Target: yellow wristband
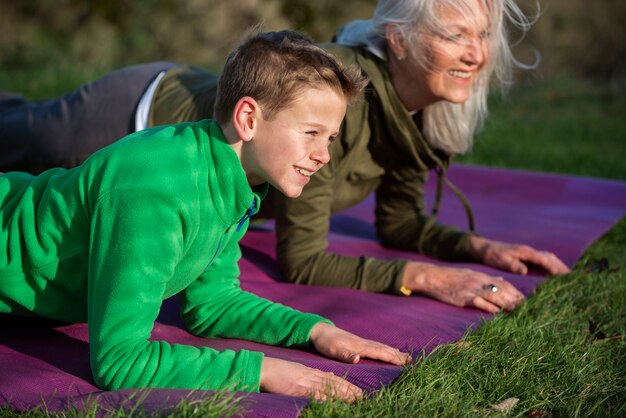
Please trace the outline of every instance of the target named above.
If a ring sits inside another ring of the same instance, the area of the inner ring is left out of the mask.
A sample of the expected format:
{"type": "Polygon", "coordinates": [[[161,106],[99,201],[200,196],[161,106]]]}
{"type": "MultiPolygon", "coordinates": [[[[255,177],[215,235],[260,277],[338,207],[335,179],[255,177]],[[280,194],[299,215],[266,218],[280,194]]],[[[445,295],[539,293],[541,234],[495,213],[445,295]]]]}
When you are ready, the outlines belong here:
{"type": "Polygon", "coordinates": [[[399,290],[402,294],[406,296],[410,296],[412,293],[412,291],[404,286],[405,285],[402,285],[399,290]]]}

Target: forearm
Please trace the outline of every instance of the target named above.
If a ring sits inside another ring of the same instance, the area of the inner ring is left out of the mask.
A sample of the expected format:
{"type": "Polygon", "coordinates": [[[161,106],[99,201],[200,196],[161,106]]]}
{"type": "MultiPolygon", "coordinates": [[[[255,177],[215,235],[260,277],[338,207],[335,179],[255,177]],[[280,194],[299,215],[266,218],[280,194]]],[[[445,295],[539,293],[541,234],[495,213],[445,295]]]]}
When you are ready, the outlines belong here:
{"type": "Polygon", "coordinates": [[[382,260],[371,257],[352,257],[340,255],[326,251],[321,251],[311,255],[279,252],[278,260],[283,273],[290,282],[318,286],[351,288],[374,292],[397,293],[400,286],[399,283],[406,260],[382,260]]]}
{"type": "Polygon", "coordinates": [[[122,341],[112,341],[105,344],[90,344],[91,364],[93,376],[97,386],[109,390],[151,387],[217,390],[222,389],[249,391],[258,391],[263,357],[263,353],[241,350],[236,352],[231,350],[217,351],[212,348],[170,344],[162,341],[140,341],[130,344],[125,336],[122,341]]]}
{"type": "Polygon", "coordinates": [[[453,227],[438,223],[434,223],[430,228],[425,229],[426,220],[423,216],[416,219],[409,219],[404,223],[399,223],[379,227],[378,232],[383,245],[400,250],[418,252],[439,259],[449,261],[477,261],[476,254],[470,244],[470,240],[475,234],[459,230],[453,227]]]}
{"type": "Polygon", "coordinates": [[[241,290],[236,280],[223,279],[223,284],[219,278],[208,279],[202,276],[181,295],[183,319],[191,333],[204,337],[237,338],[273,345],[288,346],[302,346],[308,344],[310,331],[318,323],[322,321],[331,322],[317,315],[300,312],[291,308],[265,299],[241,290]]]}

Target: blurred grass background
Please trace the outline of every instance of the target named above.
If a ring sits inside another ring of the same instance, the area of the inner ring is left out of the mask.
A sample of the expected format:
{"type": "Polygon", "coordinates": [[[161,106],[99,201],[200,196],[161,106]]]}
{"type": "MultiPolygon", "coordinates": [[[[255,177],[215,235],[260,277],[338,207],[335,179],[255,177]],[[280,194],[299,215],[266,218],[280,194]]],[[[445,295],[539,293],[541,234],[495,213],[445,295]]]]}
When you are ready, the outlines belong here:
{"type": "MultiPolygon", "coordinates": [[[[306,32],[320,42],[328,41],[339,27],[349,20],[371,16],[376,0],[315,0],[210,0],[60,0],[53,2],[42,0],[6,0],[0,3],[0,90],[14,91],[35,99],[47,98],[72,90],[82,83],[96,78],[122,66],[157,60],[167,60],[203,66],[218,72],[226,55],[249,26],[261,23],[263,30],[295,29],[306,32]]],[[[531,31],[515,48],[516,57],[522,62],[533,63],[535,51],[541,55],[540,65],[535,70],[518,72],[517,82],[506,98],[494,93],[491,98],[491,113],[484,130],[476,139],[473,152],[461,158],[461,162],[564,173],[626,180],[626,94],[626,1],[597,0],[592,3],[581,0],[518,0],[529,16],[538,16],[531,31]]],[[[511,38],[517,40],[520,34],[512,32],[511,38]]]]}
{"type": "MultiPolygon", "coordinates": [[[[16,70],[36,66],[69,68],[76,66],[105,71],[127,64],[159,59],[166,59],[219,68],[226,54],[234,45],[246,28],[261,22],[266,30],[289,28],[305,31],[320,42],[330,40],[336,29],[350,19],[370,17],[375,6],[375,0],[319,0],[313,1],[297,0],[135,0],[131,2],[120,0],[6,0],[0,3],[0,26],[3,30],[0,40],[0,66],[5,70],[16,70]]],[[[541,13],[532,31],[520,48],[528,52],[528,46],[535,47],[542,53],[541,74],[565,70],[624,87],[626,46],[623,23],[626,19],[626,2],[611,0],[597,0],[592,3],[582,0],[518,0],[521,7],[530,15],[541,13]]]]}

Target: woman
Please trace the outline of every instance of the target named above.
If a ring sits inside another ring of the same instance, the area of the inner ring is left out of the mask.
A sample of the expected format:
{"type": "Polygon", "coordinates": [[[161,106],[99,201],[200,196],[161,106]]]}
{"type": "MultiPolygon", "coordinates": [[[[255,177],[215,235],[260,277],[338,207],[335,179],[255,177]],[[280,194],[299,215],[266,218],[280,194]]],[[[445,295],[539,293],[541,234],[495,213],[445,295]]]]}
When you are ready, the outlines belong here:
{"type": "MultiPolygon", "coordinates": [[[[292,282],[315,285],[348,287],[406,295],[416,292],[459,306],[472,306],[490,312],[513,309],[524,296],[505,280],[470,270],[441,267],[427,263],[342,256],[326,251],[330,215],[360,202],[372,192],[376,193],[376,229],[383,245],[418,252],[449,261],[472,261],[520,274],[527,273],[527,263],[538,265],[553,275],[570,271],[555,255],[522,245],[502,243],[436,223],[436,218],[425,213],[423,186],[430,169],[438,173],[440,188],[452,156],[467,151],[485,116],[489,83],[494,79],[508,84],[513,61],[506,36],[506,20],[526,32],[529,24],[512,0],[380,0],[371,20],[350,22],[338,35],[334,44],[322,45],[346,64],[358,63],[371,81],[363,101],[349,108],[342,129],[331,149],[332,161],[313,177],[300,198],[292,201],[276,196],[277,257],[284,275],[292,282]]],[[[90,137],[120,124],[123,130],[212,117],[217,76],[199,68],[160,63],[152,67],[140,66],[120,77],[114,73],[89,85],[61,99],[43,103],[51,109],[46,111],[41,104],[10,99],[0,103],[0,170],[41,170],[54,165],[73,165],[103,145],[90,137]],[[78,145],[63,143],[47,128],[52,120],[71,133],[78,145]],[[131,81],[143,93],[129,99],[123,86],[131,81]],[[67,113],[52,110],[70,109],[67,113]],[[105,119],[97,119],[106,111],[105,119]]],[[[118,139],[110,135],[104,142],[118,139]]]]}
{"type": "Polygon", "coordinates": [[[457,306],[473,306],[489,312],[511,309],[523,299],[522,294],[506,281],[470,270],[439,267],[431,264],[402,260],[383,261],[364,257],[346,257],[326,252],[329,215],[360,202],[372,191],[376,192],[376,232],[384,245],[404,250],[416,251],[445,260],[478,262],[507,271],[526,275],[528,262],[537,265],[551,274],[567,273],[569,269],[553,254],[534,250],[528,246],[502,243],[436,223],[434,216],[425,215],[423,189],[429,169],[436,170],[440,179],[435,214],[445,172],[452,157],[469,149],[473,136],[485,117],[488,88],[493,77],[506,84],[514,61],[506,37],[505,17],[524,31],[529,24],[512,0],[380,0],[371,20],[351,22],[336,35],[336,45],[326,48],[346,64],[356,62],[371,80],[364,101],[351,107],[332,151],[332,162],[313,179],[300,198],[291,202],[280,198],[277,213],[278,259],[287,278],[294,282],[330,286],[347,286],[372,291],[408,294],[419,292],[457,306]]]}

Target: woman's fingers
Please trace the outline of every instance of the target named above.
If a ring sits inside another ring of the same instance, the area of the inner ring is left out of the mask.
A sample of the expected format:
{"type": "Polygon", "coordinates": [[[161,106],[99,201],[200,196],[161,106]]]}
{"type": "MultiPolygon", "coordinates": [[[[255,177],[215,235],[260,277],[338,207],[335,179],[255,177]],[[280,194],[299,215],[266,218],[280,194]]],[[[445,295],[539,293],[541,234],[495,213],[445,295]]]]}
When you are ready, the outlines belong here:
{"type": "Polygon", "coordinates": [[[482,286],[473,301],[475,307],[494,313],[498,310],[503,309],[507,311],[513,310],[518,304],[524,300],[524,295],[507,281],[500,277],[490,277],[485,275],[481,280],[482,286]]]}
{"type": "MultiPolygon", "coordinates": [[[[484,263],[493,267],[524,275],[528,273],[528,265],[535,265],[543,269],[551,275],[566,274],[570,272],[569,267],[553,253],[546,251],[539,251],[527,245],[511,244],[483,239],[480,241],[475,241],[480,243],[480,254],[484,263]]],[[[493,308],[486,303],[488,302],[497,305],[507,310],[512,310],[516,304],[523,299],[523,295],[511,286],[505,286],[500,294],[489,294],[480,296],[486,301],[478,300],[474,302],[475,306],[485,310],[493,308]]]]}
{"type": "Polygon", "coordinates": [[[497,313],[501,310],[499,306],[495,304],[490,302],[484,298],[480,296],[475,296],[473,300],[472,301],[473,305],[477,308],[490,313],[497,313]]]}
{"type": "Polygon", "coordinates": [[[552,275],[562,274],[566,274],[570,272],[570,268],[553,253],[545,251],[539,253],[543,259],[541,266],[552,275]]]}
{"type": "Polygon", "coordinates": [[[528,270],[527,263],[531,263],[543,269],[551,275],[570,273],[569,267],[553,253],[546,251],[539,251],[528,245],[520,244],[513,244],[491,240],[481,237],[471,237],[470,244],[474,253],[484,264],[504,270],[508,270],[517,274],[527,274],[528,270]]]}
{"type": "Polygon", "coordinates": [[[513,309],[524,300],[524,295],[511,284],[501,277],[495,277],[473,270],[442,267],[424,263],[418,263],[410,266],[408,272],[414,274],[406,276],[405,286],[412,290],[421,292],[441,301],[454,305],[464,307],[470,306],[490,312],[495,312],[501,309],[509,311],[513,309]]]}

